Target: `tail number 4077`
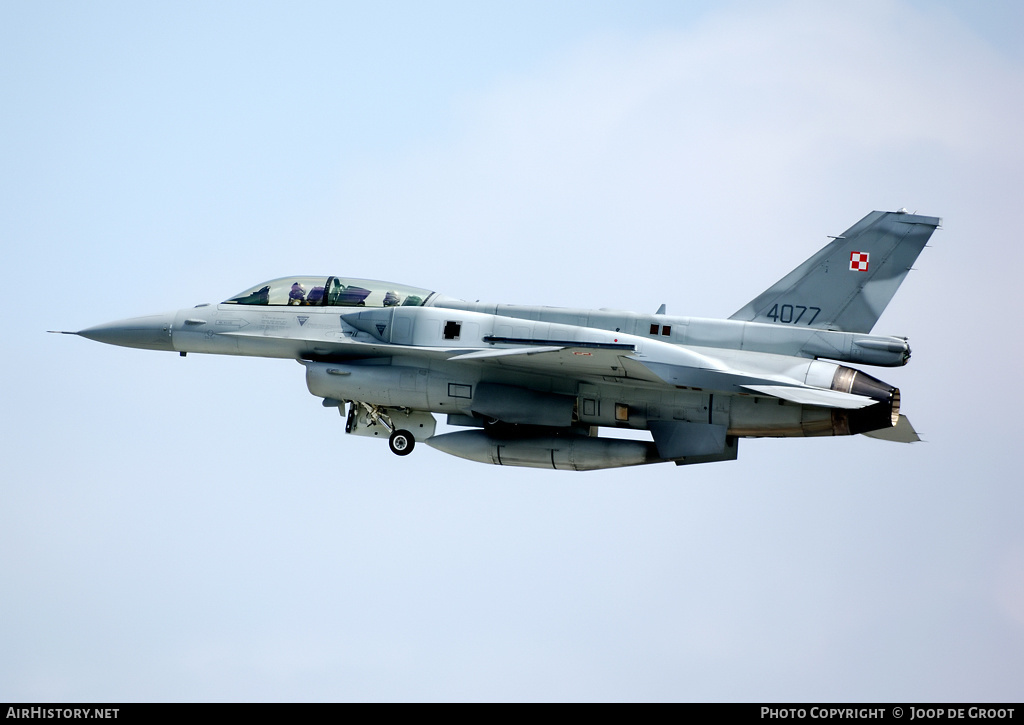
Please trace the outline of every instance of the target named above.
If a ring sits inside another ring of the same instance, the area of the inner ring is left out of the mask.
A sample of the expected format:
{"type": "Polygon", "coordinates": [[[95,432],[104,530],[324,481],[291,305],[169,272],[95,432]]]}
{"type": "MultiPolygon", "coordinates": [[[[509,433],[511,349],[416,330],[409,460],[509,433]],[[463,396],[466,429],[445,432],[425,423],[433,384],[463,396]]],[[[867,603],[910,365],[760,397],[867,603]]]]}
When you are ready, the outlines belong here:
{"type": "Polygon", "coordinates": [[[789,324],[800,324],[811,325],[814,321],[822,309],[815,306],[809,306],[785,304],[775,304],[764,316],[776,323],[789,324]]]}

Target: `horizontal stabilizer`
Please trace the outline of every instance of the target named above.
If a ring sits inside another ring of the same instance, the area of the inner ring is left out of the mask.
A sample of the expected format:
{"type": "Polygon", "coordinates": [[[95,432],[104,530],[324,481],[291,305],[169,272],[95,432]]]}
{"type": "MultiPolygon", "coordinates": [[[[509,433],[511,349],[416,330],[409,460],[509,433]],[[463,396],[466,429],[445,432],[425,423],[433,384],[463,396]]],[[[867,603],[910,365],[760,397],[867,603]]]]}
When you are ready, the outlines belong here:
{"type": "Polygon", "coordinates": [[[853,409],[860,409],[878,402],[870,397],[836,391],[804,387],[768,385],[745,385],[741,386],[752,391],[800,404],[834,408],[853,409]]]}
{"type": "Polygon", "coordinates": [[[863,433],[863,435],[873,438],[894,442],[909,443],[920,442],[921,440],[916,431],[905,415],[900,415],[897,423],[894,427],[881,429],[863,433]]]}

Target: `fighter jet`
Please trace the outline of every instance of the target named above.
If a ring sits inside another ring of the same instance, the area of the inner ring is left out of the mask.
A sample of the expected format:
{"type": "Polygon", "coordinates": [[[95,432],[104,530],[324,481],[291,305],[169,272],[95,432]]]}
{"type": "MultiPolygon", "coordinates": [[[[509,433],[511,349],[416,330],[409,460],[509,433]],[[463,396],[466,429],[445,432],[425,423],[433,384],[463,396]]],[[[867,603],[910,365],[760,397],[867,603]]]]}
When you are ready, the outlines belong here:
{"type": "Polygon", "coordinates": [[[906,442],[919,439],[902,414],[900,390],[844,363],[901,367],[911,358],[907,338],[869,334],[941,220],[900,211],[872,212],[725,320],[668,316],[663,305],[655,314],[469,302],[402,284],[329,275],[283,277],[258,284],[218,304],[204,304],[167,314],[121,320],[70,333],[103,343],[153,350],[295,359],[304,366],[308,390],[342,415],[347,434],[387,439],[394,454],[408,456],[419,441],[457,457],[489,464],[575,470],[591,470],[665,462],[678,465],[736,460],[739,438],[865,435],[906,442]],[[436,434],[436,415],[465,430],[436,434]],[[649,431],[650,440],[615,437],[616,430],[649,431]]]}

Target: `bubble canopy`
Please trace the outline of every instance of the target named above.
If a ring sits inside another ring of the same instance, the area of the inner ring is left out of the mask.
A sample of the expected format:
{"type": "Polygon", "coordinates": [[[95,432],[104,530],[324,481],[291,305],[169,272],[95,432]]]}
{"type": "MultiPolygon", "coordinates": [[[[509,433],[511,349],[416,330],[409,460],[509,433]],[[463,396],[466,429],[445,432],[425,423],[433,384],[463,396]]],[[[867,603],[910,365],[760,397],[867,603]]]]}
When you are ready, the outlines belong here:
{"type": "Polygon", "coordinates": [[[224,304],[272,306],[360,306],[371,307],[420,306],[434,293],[428,290],[387,282],[354,278],[301,276],[280,278],[256,285],[226,300],[224,304]]]}

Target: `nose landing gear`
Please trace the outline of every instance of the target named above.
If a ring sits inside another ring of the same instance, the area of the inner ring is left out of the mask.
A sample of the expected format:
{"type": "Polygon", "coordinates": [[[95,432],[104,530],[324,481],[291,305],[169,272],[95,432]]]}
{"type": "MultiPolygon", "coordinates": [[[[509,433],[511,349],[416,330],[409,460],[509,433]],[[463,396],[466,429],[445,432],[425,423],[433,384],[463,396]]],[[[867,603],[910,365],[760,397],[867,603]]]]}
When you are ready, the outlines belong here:
{"type": "MultiPolygon", "coordinates": [[[[407,429],[398,428],[391,414],[391,410],[363,402],[354,402],[350,408],[346,432],[353,433],[370,434],[361,430],[372,429],[378,425],[390,433],[389,440],[389,447],[394,454],[401,456],[409,455],[413,451],[415,444],[415,435],[407,429]],[[363,416],[358,415],[357,405],[362,410],[363,416]]],[[[405,422],[411,422],[410,413],[406,412],[398,412],[399,417],[405,422]]],[[[433,428],[432,424],[427,435],[432,435],[433,428]]],[[[425,427],[420,423],[419,428],[425,427]]],[[[434,422],[431,416],[430,423],[434,422]]]]}

